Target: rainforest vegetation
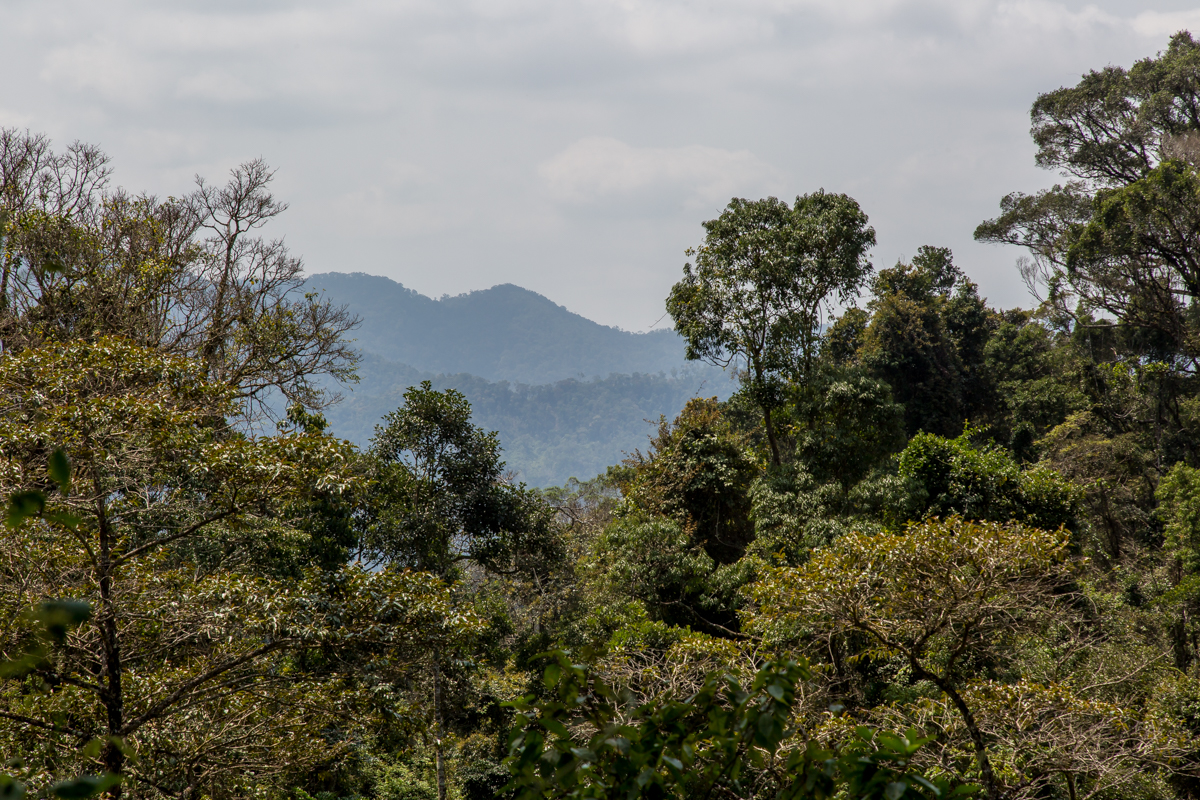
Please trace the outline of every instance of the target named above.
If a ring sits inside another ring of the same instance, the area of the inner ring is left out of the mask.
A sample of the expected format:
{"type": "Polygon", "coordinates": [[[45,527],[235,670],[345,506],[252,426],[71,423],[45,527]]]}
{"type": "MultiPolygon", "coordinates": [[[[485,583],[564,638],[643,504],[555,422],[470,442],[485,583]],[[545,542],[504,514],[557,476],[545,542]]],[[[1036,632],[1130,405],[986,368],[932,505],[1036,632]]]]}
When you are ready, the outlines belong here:
{"type": "Polygon", "coordinates": [[[83,143],[56,150],[37,133],[0,131],[0,488],[9,503],[0,545],[0,796],[433,800],[501,798],[1200,798],[1200,43],[1180,32],[1162,53],[1039,96],[1031,109],[1038,164],[1065,180],[1047,191],[1006,196],[975,238],[1021,248],[1020,272],[1036,298],[1030,309],[990,308],[951,251],[931,243],[903,262],[881,267],[868,260],[876,235],[857,201],[834,191],[733,202],[703,228],[665,305],[691,359],[732,370],[739,388],[729,399],[694,398],[635,453],[591,479],[531,490],[506,472],[501,438],[478,424],[463,393],[424,382],[405,390],[362,449],[327,432],[328,380],[351,381],[358,366],[352,311],[304,289],[301,261],[267,232],[285,206],[270,194],[272,171],[258,160],[166,200],[111,187],[105,154],[83,143]]]}

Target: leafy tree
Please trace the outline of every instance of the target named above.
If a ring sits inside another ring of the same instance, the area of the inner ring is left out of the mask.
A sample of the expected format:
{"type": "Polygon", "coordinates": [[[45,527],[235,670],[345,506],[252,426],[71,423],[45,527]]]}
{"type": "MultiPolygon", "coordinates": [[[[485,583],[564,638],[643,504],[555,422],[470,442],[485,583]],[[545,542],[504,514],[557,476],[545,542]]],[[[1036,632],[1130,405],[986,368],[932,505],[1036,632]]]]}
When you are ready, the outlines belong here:
{"type": "Polygon", "coordinates": [[[847,494],[838,483],[819,483],[801,464],[793,463],[768,472],[751,489],[752,512],[755,523],[755,541],[750,550],[750,555],[768,563],[781,561],[791,564],[802,563],[812,549],[825,545],[846,531],[844,514],[847,494]]]}
{"type": "Polygon", "coordinates": [[[969,735],[982,784],[989,798],[1003,797],[1005,788],[993,769],[987,741],[963,690],[979,664],[1011,656],[1016,637],[1042,630],[1065,601],[1060,591],[1067,579],[1061,565],[1067,556],[1069,543],[1066,531],[1046,532],[1016,524],[972,523],[956,518],[919,524],[900,534],[847,534],[797,568],[777,568],[751,590],[759,607],[748,627],[774,641],[785,641],[807,626],[826,639],[857,633],[861,657],[902,659],[916,680],[930,682],[951,701],[969,735]]]}
{"type": "Polygon", "coordinates": [[[1196,170],[1200,139],[1195,66],[1200,60],[1200,45],[1184,30],[1173,36],[1165,53],[1141,60],[1128,70],[1113,66],[1086,74],[1079,84],[1040,95],[1031,109],[1038,166],[1063,171],[1076,180],[1035,195],[1011,194],[1001,202],[1001,216],[981,224],[974,235],[980,240],[1015,244],[1029,248],[1034,260],[1025,267],[1027,281],[1046,285],[1048,301],[1059,316],[1086,327],[1093,315],[1112,316],[1129,330],[1134,351],[1164,362],[1182,356],[1194,373],[1196,355],[1188,309],[1200,295],[1200,265],[1190,253],[1200,206],[1196,170]]]}
{"type": "Polygon", "coordinates": [[[517,800],[541,800],[545,798],[695,798],[722,797],[829,798],[952,798],[972,795],[973,787],[928,778],[912,767],[913,756],[929,741],[911,730],[903,736],[861,727],[847,747],[828,750],[793,727],[791,712],[809,672],[805,666],[792,660],[767,663],[745,688],[732,676],[715,673],[707,678],[700,690],[684,700],[670,698],[635,706],[627,694],[623,695],[558,653],[543,675],[549,698],[530,695],[512,704],[519,712],[507,759],[517,800]]]}
{"type": "Polygon", "coordinates": [[[34,517],[0,535],[0,655],[12,655],[35,635],[21,612],[51,597],[85,601],[96,611],[48,657],[0,682],[0,751],[24,757],[35,786],[82,767],[89,759],[78,747],[96,738],[103,744],[93,763],[147,795],[228,796],[258,791],[337,757],[325,733],[345,727],[345,710],[358,706],[366,724],[387,684],[352,677],[373,662],[387,666],[381,676],[421,660],[432,644],[478,627],[470,610],[455,609],[444,585],[429,575],[350,568],[280,580],[258,561],[264,549],[303,543],[305,537],[282,517],[284,507],[317,491],[335,492],[357,479],[346,474],[347,446],[317,433],[254,438],[232,433],[220,423],[237,402],[230,388],[203,380],[201,365],[108,337],[91,342],[50,345],[0,360],[0,491],[42,491],[45,499],[33,503],[34,517]],[[46,457],[61,442],[72,454],[70,486],[45,479],[46,457]]]}
{"type": "Polygon", "coordinates": [[[819,483],[834,482],[847,492],[900,449],[904,443],[904,408],[893,400],[891,389],[886,383],[867,374],[860,368],[832,369],[815,376],[811,390],[797,390],[790,412],[795,421],[792,432],[797,459],[819,483]]]}
{"type": "Polygon", "coordinates": [[[985,348],[984,367],[991,390],[990,406],[983,409],[979,421],[984,424],[995,441],[1006,444],[1018,461],[1035,461],[1040,450],[1035,442],[1086,404],[1077,378],[1079,360],[1070,341],[1052,331],[1028,311],[1012,310],[1000,313],[1000,323],[993,332],[985,348]]]}
{"type": "Polygon", "coordinates": [[[922,246],[910,264],[898,263],[894,268],[881,270],[873,281],[870,323],[863,329],[856,359],[874,375],[890,384],[896,400],[904,406],[907,432],[911,435],[921,430],[946,435],[959,431],[965,421],[991,404],[983,361],[992,323],[988,310],[976,292],[976,288],[953,263],[949,249],[922,246]]]}
{"type": "MultiPolygon", "coordinates": [[[[87,621],[91,616],[91,607],[82,601],[45,601],[29,611],[28,618],[34,625],[33,637],[25,642],[25,650],[16,658],[0,660],[0,676],[7,677],[24,673],[42,666],[54,647],[63,645],[70,630],[87,621]]],[[[66,800],[81,800],[101,794],[114,787],[120,780],[120,776],[107,773],[100,775],[84,775],[77,778],[58,781],[48,788],[52,796],[66,800]]],[[[27,786],[11,774],[0,773],[0,796],[8,800],[22,800],[26,793],[27,786]]],[[[10,525],[16,525],[36,512],[25,513],[19,509],[25,504],[18,500],[12,507],[19,512],[10,517],[10,525]]],[[[100,743],[98,739],[83,745],[82,752],[97,751],[100,743]]],[[[19,759],[10,759],[4,766],[21,770],[25,763],[19,759]]],[[[26,501],[36,499],[44,502],[44,495],[36,492],[24,494],[26,501]]]]}
{"type": "Polygon", "coordinates": [[[619,605],[632,600],[640,604],[650,619],[670,625],[690,626],[707,633],[725,636],[736,630],[736,591],[752,574],[739,562],[754,536],[749,492],[759,470],[746,448],[745,438],[734,430],[716,399],[691,399],[672,424],[663,419],[646,455],[638,451],[611,474],[621,488],[624,502],[615,510],[616,518],[595,537],[581,565],[595,605],[619,605]]]}
{"type": "Polygon", "coordinates": [[[427,381],[404,392],[404,405],[386,416],[377,430],[370,453],[376,459],[375,487],[363,537],[364,548],[387,562],[428,571],[452,579],[461,565],[469,561],[496,573],[543,569],[558,558],[560,544],[548,509],[533,492],[505,481],[498,438],[471,423],[471,407],[458,390],[435,391],[427,381]]]}
{"type": "Polygon", "coordinates": [[[1160,601],[1165,612],[1173,616],[1170,627],[1174,663],[1177,669],[1185,671],[1200,658],[1197,648],[1196,619],[1200,606],[1200,471],[1178,462],[1163,478],[1155,491],[1159,504],[1157,514],[1164,527],[1164,553],[1171,561],[1169,572],[1171,588],[1160,601]]]}
{"type": "MultiPolygon", "coordinates": [[[[1188,759],[1190,744],[1176,723],[1156,710],[1149,713],[1124,704],[1086,696],[1084,682],[1042,682],[1024,679],[1012,683],[993,680],[978,681],[965,686],[962,693],[987,741],[997,774],[1003,776],[1006,797],[1016,800],[1036,800],[1047,797],[1079,798],[1086,797],[1179,797],[1170,784],[1186,776],[1173,768],[1188,759]]],[[[946,697],[880,709],[878,725],[885,726],[918,724],[938,730],[944,743],[969,739],[960,715],[946,697]]],[[[918,755],[917,768],[948,760],[945,750],[935,756],[936,744],[918,755]],[[934,756],[927,761],[919,755],[934,756]]]]}
{"type": "Polygon", "coordinates": [[[1090,218],[1084,226],[1070,233],[1063,274],[1080,299],[1080,310],[1110,314],[1137,335],[1131,343],[1157,361],[1169,361],[1178,356],[1196,359],[1194,320],[1189,309],[1200,297],[1200,260],[1191,251],[1195,238],[1200,232],[1200,179],[1193,164],[1172,160],[1160,164],[1142,178],[1129,185],[1097,191],[1090,218]]]}
{"type": "Polygon", "coordinates": [[[717,564],[728,564],[737,560],[753,537],[753,526],[749,516],[749,487],[758,470],[737,433],[723,416],[717,398],[703,399],[697,398],[689,401],[672,424],[661,418],[657,435],[651,439],[651,448],[645,456],[638,451],[625,463],[633,469],[632,479],[623,487],[627,502],[649,514],[674,519],[717,564]]]}
{"type": "Polygon", "coordinates": [[[244,412],[253,417],[268,414],[271,393],[281,393],[287,401],[318,409],[337,398],[313,383],[319,375],[352,381],[357,357],[345,336],[358,322],[351,314],[311,293],[301,295],[302,261],[290,253],[283,241],[260,238],[255,232],[287,208],[268,191],[274,173],[259,159],[234,168],[226,185],[217,188],[198,178],[195,192],[167,200],[110,189],[108,158],[95,146],[77,143],[56,154],[44,136],[0,128],[0,223],[0,238],[0,335],[7,350],[19,350],[46,342],[120,335],[144,346],[202,361],[206,377],[233,388],[244,412]]]}
{"type": "Polygon", "coordinates": [[[1165,534],[1168,546],[1180,560],[1182,569],[1191,574],[1200,570],[1200,471],[1178,462],[1158,485],[1157,494],[1160,503],[1159,512],[1165,519],[1165,534]]]}
{"type": "Polygon", "coordinates": [[[1053,470],[1043,467],[1022,470],[1006,450],[993,446],[976,446],[971,443],[969,430],[955,439],[948,439],[925,433],[913,437],[899,458],[899,474],[915,481],[924,496],[915,511],[917,518],[961,516],[967,519],[1005,523],[1013,521],[1048,529],[1075,525],[1078,490],[1053,470]]]}
{"type": "Polygon", "coordinates": [[[740,561],[724,564],[716,563],[702,545],[676,521],[634,513],[625,516],[610,524],[596,540],[581,567],[588,582],[591,603],[608,612],[632,600],[653,620],[670,625],[688,626],[707,633],[729,636],[736,632],[737,622],[738,590],[754,575],[749,565],[740,561]]]}
{"type": "Polygon", "coordinates": [[[687,252],[696,262],[684,266],[684,278],[673,286],[666,305],[678,331],[687,341],[687,357],[726,367],[739,361],[744,362],[744,386],[762,410],[773,464],[783,463],[770,412],[778,406],[782,378],[807,376],[817,352],[822,306],[835,299],[842,303],[854,297],[873,269],[865,254],[875,243],[875,234],[857,203],[847,196],[822,191],[798,197],[792,207],[774,197],[756,201],[733,199],[719,218],[705,222],[706,238],[699,248],[687,252]]]}
{"type": "MultiPolygon", "coordinates": [[[[425,570],[452,582],[462,576],[464,565],[473,565],[492,573],[523,573],[535,578],[548,577],[562,556],[561,541],[550,510],[536,493],[504,481],[497,436],[472,425],[470,404],[457,390],[435,391],[427,381],[404,392],[404,405],[385,417],[374,438],[370,454],[374,461],[374,487],[364,517],[363,547],[366,552],[386,564],[425,570]]],[[[446,799],[447,783],[444,749],[447,733],[444,711],[445,674],[450,664],[450,653],[445,650],[433,653],[432,666],[435,757],[439,800],[446,799]]]]}
{"type": "Polygon", "coordinates": [[[1157,549],[1161,532],[1154,520],[1155,492],[1166,466],[1181,460],[1190,461],[1200,423],[1196,397],[1171,395],[1169,370],[1164,364],[1124,358],[1096,363],[1083,348],[1096,332],[1089,330],[1073,348],[1073,362],[1066,365],[1085,405],[1051,430],[1037,443],[1043,463],[1085,490],[1082,507],[1097,545],[1089,554],[1112,564],[1148,546],[1157,549]]]}

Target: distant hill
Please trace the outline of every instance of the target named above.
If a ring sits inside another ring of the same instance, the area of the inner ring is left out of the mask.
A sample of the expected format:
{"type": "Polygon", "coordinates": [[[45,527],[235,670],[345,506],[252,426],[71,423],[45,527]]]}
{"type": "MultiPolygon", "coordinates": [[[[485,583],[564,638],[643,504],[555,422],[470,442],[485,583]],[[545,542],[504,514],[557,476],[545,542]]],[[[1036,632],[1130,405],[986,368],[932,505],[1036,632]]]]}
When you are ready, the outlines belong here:
{"type": "Polygon", "coordinates": [[[614,373],[668,373],[684,365],[683,342],[671,329],[638,334],[599,324],[572,312],[537,293],[509,284],[436,300],[417,293],[387,278],[357,273],[327,273],[310,276],[306,286],[323,292],[334,303],[348,305],[363,321],[354,335],[361,350],[425,371],[448,374],[467,373],[495,381],[503,380],[528,384],[544,384],[570,378],[604,377],[614,373]]]}
{"type": "Polygon", "coordinates": [[[358,384],[339,388],[346,399],[326,412],[333,433],[366,448],[383,415],[400,406],[404,389],[428,379],[436,389],[456,388],[470,400],[475,424],[499,432],[505,460],[531,486],[559,485],[571,477],[590,478],[635,449],[644,449],[660,414],[672,419],[689,399],[696,396],[727,397],[735,386],[721,370],[684,360],[682,339],[668,329],[640,335],[601,325],[571,312],[536,293],[509,284],[434,301],[389,279],[361,273],[312,275],[306,285],[360,317],[363,324],[352,334],[363,356],[358,384]]]}
{"type": "Polygon", "coordinates": [[[519,473],[520,479],[533,486],[560,485],[571,477],[590,478],[637,449],[645,450],[660,414],[673,417],[692,396],[728,396],[732,384],[724,378],[715,385],[698,375],[616,375],[592,381],[566,380],[540,386],[489,381],[469,374],[434,375],[366,353],[359,371],[363,379],[351,389],[343,389],[345,400],[325,411],[333,433],[367,447],[383,415],[402,405],[404,389],[428,379],[436,390],[457,389],[471,402],[473,422],[487,430],[498,430],[507,466],[519,473]]]}

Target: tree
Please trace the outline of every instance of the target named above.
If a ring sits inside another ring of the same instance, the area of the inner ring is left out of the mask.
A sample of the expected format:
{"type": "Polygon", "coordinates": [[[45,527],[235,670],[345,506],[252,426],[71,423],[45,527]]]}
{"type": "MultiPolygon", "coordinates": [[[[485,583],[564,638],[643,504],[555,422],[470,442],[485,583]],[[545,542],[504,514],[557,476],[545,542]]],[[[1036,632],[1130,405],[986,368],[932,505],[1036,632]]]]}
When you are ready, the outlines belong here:
{"type": "Polygon", "coordinates": [[[996,441],[1007,444],[1018,461],[1035,461],[1040,450],[1036,440],[1066,420],[1070,413],[1081,408],[1083,401],[1077,378],[1079,359],[1069,338],[1053,331],[1029,312],[1015,309],[999,314],[999,323],[986,344],[984,363],[990,398],[979,419],[996,441]]]}
{"type": "Polygon", "coordinates": [[[461,565],[472,562],[493,572],[535,571],[559,558],[559,545],[550,510],[533,492],[505,480],[497,433],[484,431],[472,424],[470,403],[458,390],[435,391],[427,381],[404,392],[404,405],[385,416],[372,441],[376,486],[373,503],[364,524],[363,549],[387,562],[432,572],[447,579],[455,578],[461,565]]]}
{"type": "Polygon", "coordinates": [[[783,660],[769,662],[744,686],[731,676],[713,672],[687,699],[668,697],[635,706],[629,695],[615,690],[561,653],[554,653],[543,678],[550,697],[525,696],[512,704],[519,712],[507,759],[517,800],[608,798],[733,798],[774,797],[780,800],[839,798],[854,800],[963,797],[973,794],[973,786],[929,779],[911,765],[915,754],[930,741],[911,729],[904,736],[859,727],[853,740],[843,747],[829,750],[793,726],[792,710],[810,674],[805,664],[783,660]]]}
{"type": "MultiPolygon", "coordinates": [[[[561,557],[561,545],[550,509],[534,493],[504,481],[497,434],[483,431],[470,422],[470,404],[459,391],[436,392],[427,381],[404,392],[404,405],[386,416],[371,444],[375,485],[363,523],[363,550],[383,563],[426,570],[450,582],[462,576],[464,566],[472,564],[495,573],[525,572],[535,577],[549,573],[561,557]]],[[[445,800],[447,789],[444,753],[446,730],[443,706],[443,679],[449,653],[440,650],[432,656],[434,739],[439,800],[445,800]]]]}
{"type": "Polygon", "coordinates": [[[302,263],[281,240],[265,240],[255,233],[287,208],[268,191],[274,173],[259,159],[234,168],[225,187],[215,187],[198,177],[195,192],[167,200],[110,189],[108,158],[97,147],[76,143],[56,154],[44,136],[0,128],[0,303],[0,336],[6,350],[19,350],[46,342],[120,335],[144,346],[202,361],[207,377],[234,388],[243,412],[253,418],[270,413],[271,392],[281,393],[287,402],[319,409],[337,398],[313,382],[321,375],[352,381],[358,357],[344,336],[358,323],[351,314],[311,293],[301,295],[302,263]]]}
{"type": "MultiPolygon", "coordinates": [[[[8,677],[35,669],[42,665],[53,648],[63,645],[70,630],[87,621],[92,614],[89,604],[78,601],[47,600],[30,610],[27,616],[34,628],[32,637],[25,642],[23,651],[14,658],[0,658],[0,677],[8,677]]],[[[105,773],[101,775],[83,775],[74,779],[60,780],[49,787],[50,794],[56,798],[84,800],[106,792],[119,782],[120,776],[105,773]]],[[[38,512],[28,504],[30,500],[44,503],[44,496],[40,491],[13,496],[10,500],[10,509],[19,512],[10,515],[9,526],[16,526],[30,516],[35,516],[38,512]]],[[[27,789],[25,784],[7,771],[0,774],[0,796],[10,800],[23,800],[27,789]]],[[[25,764],[18,759],[10,759],[5,765],[7,769],[22,768],[25,764]]]]}
{"type": "Polygon", "coordinates": [[[775,641],[785,640],[802,627],[814,628],[833,648],[833,639],[852,632],[863,637],[858,657],[901,658],[917,681],[928,681],[949,699],[969,733],[982,783],[990,800],[1003,797],[1004,786],[993,769],[986,738],[962,689],[972,676],[973,664],[992,662],[1011,654],[1015,637],[1042,630],[1066,600],[1061,590],[1067,579],[1061,565],[1068,555],[1069,537],[1065,530],[1043,531],[1016,524],[972,523],[957,518],[918,524],[899,534],[847,533],[828,548],[814,552],[806,564],[798,568],[777,568],[751,590],[760,607],[747,627],[775,641]]]}
{"type": "Polygon", "coordinates": [[[705,399],[690,399],[672,424],[662,418],[647,455],[637,451],[624,463],[633,469],[631,480],[622,488],[628,501],[648,514],[673,519],[718,564],[732,563],[740,557],[753,537],[753,524],[750,518],[749,488],[758,471],[740,437],[723,416],[717,398],[705,399]]]}
{"type": "Polygon", "coordinates": [[[92,342],[53,344],[0,360],[0,491],[43,491],[34,518],[0,533],[0,656],[9,656],[33,635],[21,613],[49,597],[87,601],[95,614],[47,658],[0,683],[0,750],[33,764],[35,785],[77,768],[81,746],[96,738],[102,745],[96,763],[146,796],[244,796],[338,756],[322,733],[344,727],[347,709],[358,708],[365,723],[376,713],[372,694],[388,690],[359,666],[413,664],[435,643],[476,627],[469,609],[454,609],[446,586],[429,574],[347,568],[337,571],[308,570],[281,580],[263,553],[304,547],[306,537],[283,517],[288,505],[317,493],[342,491],[360,479],[348,471],[349,446],[317,432],[247,438],[221,424],[237,403],[231,388],[204,379],[201,365],[107,336],[92,342]],[[60,442],[71,455],[71,483],[59,488],[44,475],[47,457],[60,442]]]}
{"type": "Polygon", "coordinates": [[[871,319],[862,334],[856,358],[874,375],[886,381],[905,410],[906,426],[910,436],[920,430],[946,435],[958,432],[966,419],[988,407],[991,401],[983,368],[984,352],[992,325],[991,314],[976,293],[976,287],[957,269],[949,249],[921,246],[909,265],[901,262],[891,269],[881,270],[872,282],[871,319]]]}
{"type": "Polygon", "coordinates": [[[1200,46],[1185,30],[1173,36],[1165,53],[1138,61],[1130,70],[1112,66],[1086,74],[1078,85],[1039,95],[1031,110],[1038,166],[1060,170],[1075,180],[1031,196],[1014,192],[1002,200],[1000,217],[982,223],[974,233],[978,240],[1015,244],[1028,248],[1034,259],[1023,268],[1030,285],[1044,284],[1048,302],[1058,316],[1088,327],[1094,314],[1113,317],[1129,330],[1134,351],[1168,363],[1182,357],[1191,373],[1196,369],[1195,331],[1187,310],[1200,296],[1200,266],[1192,247],[1200,221],[1200,183],[1195,176],[1200,154],[1200,87],[1195,78],[1200,46]]]}
{"type": "MultiPolygon", "coordinates": [[[[1120,703],[1089,697],[1079,691],[1082,682],[1042,682],[1024,679],[1014,682],[980,680],[963,687],[963,696],[987,742],[997,773],[1005,777],[1005,797],[1014,800],[1039,800],[1048,796],[1072,799],[1107,797],[1178,797],[1166,784],[1171,779],[1185,778],[1187,770],[1178,770],[1189,754],[1190,742],[1179,726],[1156,709],[1149,712],[1120,703]]],[[[939,732],[941,745],[928,746],[916,761],[918,768],[953,760],[954,742],[970,739],[958,710],[945,697],[881,709],[877,724],[886,727],[909,725],[939,732]]]]}
{"type": "Polygon", "coordinates": [[[723,636],[736,635],[738,592],[754,574],[741,562],[722,564],[716,562],[696,539],[675,520],[634,512],[612,522],[595,541],[581,566],[587,580],[596,614],[609,614],[632,601],[633,624],[638,624],[646,616],[655,621],[723,636]]]}
{"type": "Polygon", "coordinates": [[[1008,452],[996,446],[971,444],[969,430],[953,440],[925,433],[914,436],[900,455],[898,465],[900,474],[916,483],[923,497],[913,510],[916,518],[961,516],[967,519],[1003,523],[1014,521],[1040,528],[1076,527],[1079,489],[1053,470],[1041,465],[1022,470],[1008,452]]]}
{"type": "Polygon", "coordinates": [[[834,481],[847,492],[904,445],[904,408],[893,400],[890,385],[870,376],[860,367],[823,370],[814,380],[815,392],[796,392],[792,412],[796,421],[794,437],[797,459],[818,482],[834,481]]]}
{"type": "Polygon", "coordinates": [[[792,207],[774,197],[756,201],[733,199],[719,218],[704,222],[705,242],[687,254],[696,260],[684,266],[684,278],[673,286],[666,307],[687,344],[687,358],[726,367],[739,361],[744,362],[743,384],[763,413],[772,462],[781,465],[781,454],[770,412],[779,405],[782,378],[805,379],[815,358],[823,306],[835,299],[842,303],[854,297],[873,269],[865,254],[875,243],[875,230],[867,226],[867,217],[852,198],[822,191],[798,197],[792,207]]]}

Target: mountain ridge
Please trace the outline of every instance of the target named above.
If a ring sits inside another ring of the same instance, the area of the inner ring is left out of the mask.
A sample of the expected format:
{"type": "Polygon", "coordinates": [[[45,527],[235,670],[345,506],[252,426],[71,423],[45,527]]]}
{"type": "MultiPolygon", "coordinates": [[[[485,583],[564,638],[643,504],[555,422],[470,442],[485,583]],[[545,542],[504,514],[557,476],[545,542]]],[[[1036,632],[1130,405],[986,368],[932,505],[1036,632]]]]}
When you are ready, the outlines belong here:
{"type": "Polygon", "coordinates": [[[363,323],[354,334],[360,349],[424,371],[449,374],[467,373],[494,381],[501,380],[531,385],[546,384],[570,378],[605,377],[612,374],[666,374],[685,365],[683,341],[673,330],[662,329],[643,333],[629,332],[589,320],[537,293],[509,283],[439,299],[429,298],[391,279],[360,273],[322,273],[308,277],[305,289],[321,291],[331,302],[348,305],[363,323]]]}
{"type": "Polygon", "coordinates": [[[325,411],[331,432],[366,448],[383,416],[403,404],[403,390],[428,379],[437,390],[456,389],[468,397],[474,424],[499,433],[506,463],[532,486],[563,484],[570,477],[589,478],[646,444],[660,416],[672,418],[696,395],[728,397],[734,386],[724,371],[684,359],[683,340],[671,329],[636,334],[593,322],[529,290],[508,283],[436,301],[385,277],[357,273],[326,273],[309,277],[305,286],[362,318],[354,341],[362,356],[359,383],[328,387],[342,392],[344,400],[325,411]]]}

